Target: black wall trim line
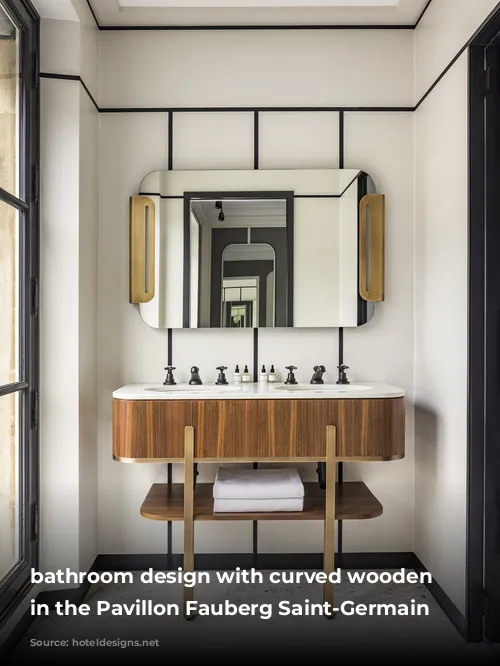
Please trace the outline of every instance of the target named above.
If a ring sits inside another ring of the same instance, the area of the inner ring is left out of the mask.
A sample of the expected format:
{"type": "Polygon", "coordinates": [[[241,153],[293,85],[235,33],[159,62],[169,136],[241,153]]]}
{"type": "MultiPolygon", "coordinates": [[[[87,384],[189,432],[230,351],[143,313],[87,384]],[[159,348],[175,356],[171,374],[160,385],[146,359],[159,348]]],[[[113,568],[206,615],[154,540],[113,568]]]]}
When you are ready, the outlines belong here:
{"type": "Polygon", "coordinates": [[[174,127],[173,129],[174,120],[173,113],[169,111],[168,116],[168,148],[167,146],[168,152],[168,157],[167,155],[168,163],[168,170],[173,170],[173,160],[174,148],[173,141],[174,127]]]}
{"type": "Polygon", "coordinates": [[[60,80],[68,80],[75,81],[83,83],[81,77],[77,75],[64,74],[50,73],[40,73],[40,78],[46,78],[60,80]]]}
{"type": "Polygon", "coordinates": [[[79,82],[82,86],[92,102],[98,112],[101,112],[101,110],[92,94],[87,86],[81,77],[77,75],[60,74],[52,73],[40,73],[40,78],[50,79],[57,80],[65,80],[79,82]]]}
{"type": "Polygon", "coordinates": [[[310,30],[314,31],[351,30],[414,30],[415,26],[411,24],[296,24],[259,25],[253,24],[247,25],[233,24],[225,25],[148,25],[140,26],[117,25],[99,26],[100,31],[203,31],[306,31],[310,30]]]}
{"type": "Polygon", "coordinates": [[[415,29],[417,28],[423,18],[430,6],[432,2],[432,0],[428,0],[428,1],[420,15],[415,24],[415,29]]]}
{"type": "Polygon", "coordinates": [[[95,23],[98,29],[101,30],[101,27],[98,20],[94,10],[91,4],[90,0],[87,0],[87,4],[91,13],[95,23]]]}
{"type": "Polygon", "coordinates": [[[254,113],[254,169],[257,170],[259,169],[259,115],[259,111],[255,110],[254,113]]]}
{"type": "MultiPolygon", "coordinates": [[[[461,56],[488,24],[500,8],[500,2],[447,66],[420,99],[415,106],[353,106],[349,107],[335,106],[307,107],[153,107],[149,108],[145,107],[99,107],[82,78],[78,76],[49,73],[41,73],[40,78],[47,78],[80,81],[97,109],[100,113],[174,113],[246,112],[250,113],[281,112],[337,112],[341,113],[352,112],[395,112],[409,113],[417,111],[423,103],[461,56]]],[[[113,28],[100,26],[100,29],[147,29],[146,27],[134,28],[123,26],[113,28]]],[[[224,26],[219,29],[244,29],[239,26],[224,26]]],[[[203,30],[209,28],[215,29],[215,26],[202,26],[203,30]]],[[[187,26],[181,29],[195,29],[195,26],[187,26]]],[[[172,25],[162,29],[173,29],[172,25]]],[[[342,132],[344,119],[342,116],[342,132]]],[[[430,1],[424,11],[428,9],[430,1]]],[[[276,25],[271,27],[276,30],[276,25]]],[[[261,25],[258,29],[264,29],[261,25]]],[[[336,26],[344,28],[347,26],[336,26]]],[[[291,26],[282,26],[288,28],[291,26]]]]}
{"type": "Polygon", "coordinates": [[[416,109],[412,106],[353,106],[349,107],[333,106],[307,107],[285,107],[278,106],[274,107],[129,107],[100,107],[100,113],[205,113],[230,113],[239,112],[243,113],[290,112],[338,112],[342,111],[349,112],[388,112],[386,111],[411,113],[416,109]]]}
{"type": "Polygon", "coordinates": [[[485,547],[484,528],[485,494],[485,461],[486,439],[485,417],[486,409],[486,384],[485,361],[486,333],[485,314],[487,309],[486,286],[486,240],[487,236],[486,219],[486,155],[485,142],[486,132],[484,82],[485,52],[484,47],[472,46],[469,52],[468,94],[469,98],[469,156],[468,173],[469,177],[468,232],[468,272],[469,276],[468,295],[468,394],[467,398],[468,422],[467,445],[467,571],[466,620],[468,641],[482,641],[484,630],[483,603],[485,547]]]}
{"type": "Polygon", "coordinates": [[[475,42],[477,38],[494,18],[500,9],[500,1],[488,16],[477,29],[471,37],[459,51],[426,92],[417,103],[414,109],[416,112],[422,104],[450,70],[453,66],[469,47],[475,42]]]}

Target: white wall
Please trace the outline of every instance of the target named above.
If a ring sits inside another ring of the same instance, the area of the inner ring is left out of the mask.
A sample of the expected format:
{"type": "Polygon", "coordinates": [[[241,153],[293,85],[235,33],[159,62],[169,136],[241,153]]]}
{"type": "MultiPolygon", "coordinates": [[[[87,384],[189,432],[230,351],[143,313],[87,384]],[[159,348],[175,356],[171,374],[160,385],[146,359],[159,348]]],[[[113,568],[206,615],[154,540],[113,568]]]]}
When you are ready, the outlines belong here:
{"type": "Polygon", "coordinates": [[[79,448],[78,416],[79,410],[78,297],[79,235],[79,115],[80,94],[79,85],[76,81],[68,85],[59,81],[43,80],[41,84],[41,220],[40,373],[40,441],[41,463],[41,567],[46,570],[67,566],[73,568],[79,566],[79,448]]]}
{"type": "MultiPolygon", "coordinates": [[[[467,302],[468,156],[468,52],[462,55],[415,113],[415,199],[416,203],[415,240],[415,552],[463,614],[465,610],[466,559],[467,427],[467,302]]],[[[497,3],[493,0],[434,0],[415,33],[416,77],[416,99],[420,98],[474,33],[497,3]]]]}
{"type": "MultiPolygon", "coordinates": [[[[88,570],[97,555],[97,266],[97,166],[98,112],[78,82],[45,79],[41,80],[41,326],[41,434],[41,569],[46,570],[68,567],[78,570],[88,570]]],[[[44,20],[41,27],[41,70],[48,73],[87,74],[97,95],[98,52],[95,27],[83,12],[81,22],[44,20]]],[[[80,1],[77,8],[83,11],[87,4],[80,1]]]]}
{"type": "MultiPolygon", "coordinates": [[[[102,107],[290,105],[413,105],[413,32],[412,31],[301,31],[299,40],[294,32],[223,32],[219,34],[180,32],[101,32],[100,96],[102,107]]],[[[163,381],[167,355],[167,333],[149,328],[128,301],[128,197],[137,193],[142,178],[151,171],[167,168],[167,113],[106,113],[100,115],[99,176],[99,510],[99,553],[160,553],[166,550],[166,526],[140,518],[139,508],[152,483],[166,480],[165,465],[128,465],[112,461],[112,391],[130,381],[163,381]]],[[[388,194],[388,298],[365,328],[345,330],[345,357],[353,380],[388,380],[407,389],[407,460],[395,464],[347,465],[346,476],[365,480],[386,506],[383,518],[346,525],[345,551],[411,551],[413,547],[413,252],[413,122],[411,113],[346,113],[345,167],[367,169],[381,191],[388,194]]],[[[175,113],[173,127],[174,169],[244,169],[253,167],[253,113],[175,113]]],[[[335,168],[339,166],[339,113],[265,113],[260,114],[260,168],[335,168]]],[[[173,336],[173,358],[178,382],[188,380],[190,366],[199,364],[204,381],[215,381],[217,365],[252,365],[252,331],[177,330],[173,336]]],[[[338,335],[335,329],[265,330],[259,331],[259,362],[282,370],[291,363],[298,366],[298,380],[309,380],[314,364],[326,364],[328,381],[336,378],[338,335]]],[[[321,523],[263,523],[259,523],[259,552],[321,552],[323,536],[321,523]]],[[[252,552],[252,527],[247,523],[196,525],[196,552],[252,552]]],[[[174,523],[174,551],[182,552],[182,526],[174,523]]],[[[213,479],[214,466],[200,465],[200,480],[213,479]]],[[[305,478],[316,480],[314,464],[302,467],[305,478]]],[[[174,466],[174,479],[182,480],[181,466],[174,466]]]]}
{"type": "Polygon", "coordinates": [[[98,292],[98,260],[97,249],[98,227],[98,113],[85,91],[79,85],[80,93],[80,175],[79,208],[79,329],[79,467],[80,501],[79,511],[80,527],[80,568],[88,571],[98,553],[97,532],[98,511],[97,506],[98,489],[97,484],[97,446],[98,442],[97,419],[98,393],[97,368],[98,354],[98,325],[97,314],[98,292]]]}
{"type": "Polygon", "coordinates": [[[415,35],[415,102],[418,102],[438,77],[455,57],[498,4],[498,0],[433,0],[417,28],[415,35]]]}

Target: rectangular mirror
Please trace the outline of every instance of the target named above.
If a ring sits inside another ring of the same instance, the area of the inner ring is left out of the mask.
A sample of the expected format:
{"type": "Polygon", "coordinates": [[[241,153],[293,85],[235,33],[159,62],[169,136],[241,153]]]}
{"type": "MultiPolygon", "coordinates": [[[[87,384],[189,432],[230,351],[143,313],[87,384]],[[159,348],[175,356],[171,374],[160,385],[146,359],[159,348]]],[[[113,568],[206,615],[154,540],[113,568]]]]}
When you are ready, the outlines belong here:
{"type": "Polygon", "coordinates": [[[373,181],[366,173],[355,170],[266,170],[243,171],[173,171],[155,172],[143,179],[139,194],[151,200],[155,212],[154,275],[154,298],[138,305],[142,319],[151,326],[158,328],[356,327],[365,324],[373,314],[375,305],[360,296],[360,202],[366,195],[376,193],[373,181]]]}

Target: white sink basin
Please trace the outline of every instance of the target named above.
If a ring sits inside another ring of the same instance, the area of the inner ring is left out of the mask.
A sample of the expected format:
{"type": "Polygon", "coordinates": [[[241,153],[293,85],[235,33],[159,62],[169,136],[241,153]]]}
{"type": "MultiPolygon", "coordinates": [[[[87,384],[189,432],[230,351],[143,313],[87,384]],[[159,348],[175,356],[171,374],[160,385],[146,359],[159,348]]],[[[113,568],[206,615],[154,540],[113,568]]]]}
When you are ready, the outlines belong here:
{"type": "Polygon", "coordinates": [[[148,391],[173,394],[201,394],[210,392],[211,393],[232,393],[241,391],[241,386],[221,385],[220,386],[214,385],[205,385],[179,386],[173,385],[175,386],[159,386],[146,388],[143,390],[148,391]]]}
{"type": "Polygon", "coordinates": [[[295,392],[300,392],[307,391],[317,393],[342,393],[357,392],[371,389],[371,386],[354,384],[342,385],[326,385],[296,384],[298,385],[283,385],[276,387],[276,390],[295,392]]]}

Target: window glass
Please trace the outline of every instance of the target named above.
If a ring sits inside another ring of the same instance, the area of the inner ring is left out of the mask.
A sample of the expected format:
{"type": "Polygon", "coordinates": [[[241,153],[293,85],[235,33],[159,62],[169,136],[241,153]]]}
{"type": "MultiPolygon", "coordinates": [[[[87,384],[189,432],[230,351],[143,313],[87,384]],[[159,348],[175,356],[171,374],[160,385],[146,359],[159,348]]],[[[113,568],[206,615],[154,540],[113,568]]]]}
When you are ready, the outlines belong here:
{"type": "Polygon", "coordinates": [[[18,210],[4,202],[0,201],[0,386],[13,383],[19,380],[18,364],[19,354],[19,216],[18,210]]]}
{"type": "Polygon", "coordinates": [[[17,196],[19,195],[19,114],[18,110],[19,90],[19,44],[18,31],[0,4],[0,187],[17,196]]]}

